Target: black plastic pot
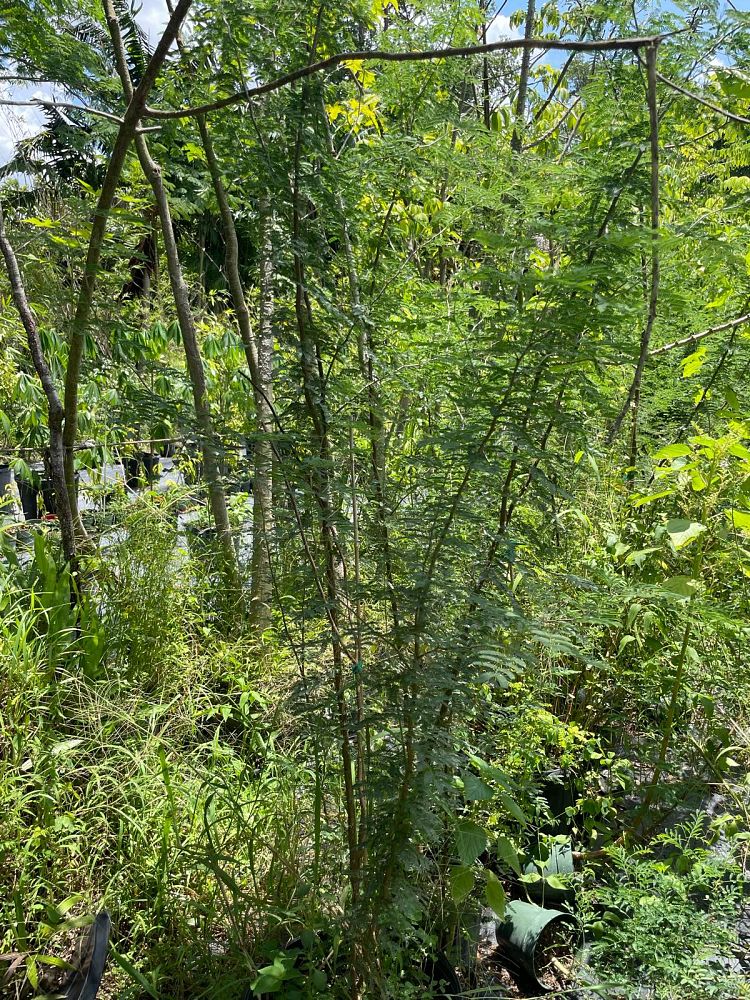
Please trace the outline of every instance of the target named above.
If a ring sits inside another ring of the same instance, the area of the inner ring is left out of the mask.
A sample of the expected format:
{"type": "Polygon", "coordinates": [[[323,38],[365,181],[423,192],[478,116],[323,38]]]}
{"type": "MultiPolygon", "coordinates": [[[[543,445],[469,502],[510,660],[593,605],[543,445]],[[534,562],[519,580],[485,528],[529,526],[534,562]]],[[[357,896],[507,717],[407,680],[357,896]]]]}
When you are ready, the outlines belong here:
{"type": "Polygon", "coordinates": [[[11,467],[3,463],[0,467],[0,511],[7,511],[12,509],[13,505],[13,498],[8,489],[12,486],[13,480],[13,473],[11,467]]]}
{"type": "Polygon", "coordinates": [[[147,452],[142,452],[140,457],[143,465],[148,482],[152,483],[155,478],[158,478],[159,472],[160,455],[147,452]]]}
{"type": "Polygon", "coordinates": [[[111,927],[111,921],[107,911],[99,911],[81,947],[78,960],[75,964],[76,968],[64,985],[63,997],[67,1000],[93,1000],[100,988],[106,965],[111,927]]]}
{"type": "Polygon", "coordinates": [[[26,521],[34,521],[38,519],[39,515],[40,478],[36,471],[32,466],[31,473],[31,478],[21,478],[17,479],[17,484],[23,512],[26,521]]]}
{"type": "Polygon", "coordinates": [[[577,950],[581,942],[580,926],[572,915],[559,910],[541,907],[533,903],[516,900],[507,904],[503,918],[498,920],[496,927],[499,956],[511,972],[537,989],[550,993],[554,989],[543,980],[542,954],[539,946],[546,932],[558,925],[572,930],[577,950]]]}
{"type": "MultiPolygon", "coordinates": [[[[51,515],[57,515],[55,495],[53,483],[51,479],[44,477],[40,481],[40,486],[45,512],[51,515]]],[[[79,477],[79,473],[75,472],[75,480],[78,484],[79,477]]]]}
{"type": "Polygon", "coordinates": [[[562,769],[555,769],[543,775],[540,786],[540,792],[547,802],[551,816],[551,821],[544,823],[544,828],[555,833],[564,833],[568,831],[569,819],[566,813],[566,809],[575,805],[577,793],[573,776],[562,769]]]}
{"type": "Polygon", "coordinates": [[[126,487],[132,490],[138,490],[142,485],[142,480],[140,472],[140,462],[138,457],[132,456],[126,459],[124,464],[125,468],[125,479],[126,487]]]}
{"type": "Polygon", "coordinates": [[[41,481],[41,490],[45,511],[49,514],[57,514],[54,489],[52,480],[45,477],[41,481]]]}
{"type": "Polygon", "coordinates": [[[574,900],[575,892],[571,886],[562,889],[551,886],[544,880],[550,875],[568,876],[574,873],[574,861],[571,843],[553,844],[550,848],[549,856],[546,863],[541,866],[532,860],[524,866],[524,874],[538,873],[542,875],[541,880],[526,884],[526,888],[530,897],[541,904],[568,902],[574,900]]]}

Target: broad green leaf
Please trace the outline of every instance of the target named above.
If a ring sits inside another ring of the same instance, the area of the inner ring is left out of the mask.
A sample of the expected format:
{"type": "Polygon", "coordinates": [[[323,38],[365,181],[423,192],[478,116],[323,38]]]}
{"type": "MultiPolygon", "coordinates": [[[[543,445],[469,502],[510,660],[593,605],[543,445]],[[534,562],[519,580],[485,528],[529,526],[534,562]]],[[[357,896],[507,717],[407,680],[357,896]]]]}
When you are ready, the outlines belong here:
{"type": "Polygon", "coordinates": [[[682,361],[683,373],[683,378],[688,378],[699,373],[706,359],[707,354],[707,350],[705,346],[700,346],[697,350],[689,355],[682,361]]]}
{"type": "Polygon", "coordinates": [[[29,956],[26,961],[25,968],[26,974],[32,987],[36,990],[39,984],[38,979],[38,973],[36,960],[34,956],[29,956]]]}
{"type": "Polygon", "coordinates": [[[698,537],[706,530],[706,526],[698,522],[692,522],[685,519],[671,519],[666,526],[670,539],[675,548],[679,550],[683,548],[698,537]]]}
{"type": "Polygon", "coordinates": [[[658,460],[669,459],[691,455],[691,449],[687,445],[675,443],[663,447],[653,454],[653,459],[658,460]]]}
{"type": "Polygon", "coordinates": [[[488,905],[498,917],[502,917],[505,911],[506,900],[506,896],[502,885],[494,872],[488,870],[486,873],[486,883],[485,898],[488,905]]]}
{"type": "Polygon", "coordinates": [[[519,859],[515,848],[506,836],[501,836],[497,838],[496,847],[496,852],[499,859],[510,867],[517,875],[521,875],[521,868],[519,859]]]}
{"type": "Polygon", "coordinates": [[[734,67],[715,67],[714,72],[722,91],[729,97],[746,100],[750,100],[750,80],[747,75],[740,70],[734,67]]]}
{"type": "Polygon", "coordinates": [[[322,992],[327,988],[328,982],[326,974],[321,969],[314,969],[311,974],[311,982],[313,986],[318,992],[322,992]]]}
{"type": "Polygon", "coordinates": [[[678,575],[668,579],[661,585],[663,590],[681,597],[688,598],[693,596],[698,592],[699,586],[699,582],[684,575],[678,575]]]}
{"type": "Polygon", "coordinates": [[[455,830],[455,838],[458,855],[464,865],[471,865],[487,847],[488,839],[486,831],[472,820],[462,820],[457,823],[455,830]]]}
{"type": "Polygon", "coordinates": [[[731,508],[725,511],[726,516],[734,528],[744,531],[750,532],[750,512],[738,510],[731,508]]]}
{"type": "Polygon", "coordinates": [[[625,565],[636,565],[641,567],[649,554],[659,551],[659,547],[650,547],[633,552],[628,555],[625,561],[625,565]]]}
{"type": "Polygon", "coordinates": [[[551,874],[545,877],[545,881],[551,888],[559,890],[567,890],[569,887],[559,875],[551,874]]]}
{"type": "Polygon", "coordinates": [[[637,507],[649,504],[657,500],[672,494],[673,490],[672,489],[668,489],[656,493],[642,496],[634,495],[631,499],[632,506],[637,507]]]}
{"type": "Polygon", "coordinates": [[[628,634],[623,636],[618,645],[617,653],[618,657],[628,645],[636,641],[636,637],[632,634],[628,634]]]}
{"type": "Polygon", "coordinates": [[[468,896],[474,887],[475,877],[473,870],[468,865],[451,867],[450,872],[449,879],[452,898],[458,903],[468,896]]]}
{"type": "Polygon", "coordinates": [[[465,772],[462,777],[464,787],[463,790],[464,798],[468,801],[479,801],[492,799],[494,794],[493,789],[480,778],[470,772],[465,772]]]}
{"type": "Polygon", "coordinates": [[[501,791],[500,798],[507,811],[524,826],[527,824],[528,820],[524,812],[515,800],[509,795],[501,791]]]}
{"type": "Polygon", "coordinates": [[[691,487],[694,492],[700,492],[706,489],[708,483],[700,471],[696,469],[690,472],[691,483],[691,487]]]}

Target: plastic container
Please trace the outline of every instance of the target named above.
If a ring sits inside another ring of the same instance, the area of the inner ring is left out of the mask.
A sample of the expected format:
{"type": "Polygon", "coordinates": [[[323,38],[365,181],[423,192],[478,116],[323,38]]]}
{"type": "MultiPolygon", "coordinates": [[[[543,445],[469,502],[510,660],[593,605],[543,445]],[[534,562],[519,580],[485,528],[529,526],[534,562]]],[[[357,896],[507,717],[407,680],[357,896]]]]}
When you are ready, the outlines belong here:
{"type": "Polygon", "coordinates": [[[11,467],[3,463],[0,467],[0,511],[5,512],[11,512],[14,506],[14,498],[10,491],[13,483],[13,473],[11,467]]]}
{"type": "Polygon", "coordinates": [[[108,911],[100,911],[96,916],[82,944],[77,961],[73,964],[77,966],[65,984],[62,996],[67,1000],[93,1000],[99,991],[106,966],[108,952],[111,923],[108,911]]]}
{"type": "Polygon", "coordinates": [[[574,917],[569,913],[518,900],[514,900],[507,905],[504,915],[497,921],[496,928],[499,956],[508,969],[534,988],[547,992],[559,991],[570,986],[572,978],[572,966],[582,942],[580,926],[574,917]],[[554,944],[557,937],[566,954],[554,954],[554,944]],[[559,978],[562,974],[562,970],[569,970],[571,974],[569,979],[561,985],[559,978]]]}
{"type": "Polygon", "coordinates": [[[542,865],[532,860],[523,867],[524,874],[538,873],[543,877],[536,882],[526,883],[525,887],[530,897],[539,904],[568,902],[574,900],[575,892],[572,886],[561,888],[549,885],[546,879],[549,875],[562,876],[571,876],[575,871],[572,847],[569,842],[564,844],[551,844],[548,860],[542,865]]]}

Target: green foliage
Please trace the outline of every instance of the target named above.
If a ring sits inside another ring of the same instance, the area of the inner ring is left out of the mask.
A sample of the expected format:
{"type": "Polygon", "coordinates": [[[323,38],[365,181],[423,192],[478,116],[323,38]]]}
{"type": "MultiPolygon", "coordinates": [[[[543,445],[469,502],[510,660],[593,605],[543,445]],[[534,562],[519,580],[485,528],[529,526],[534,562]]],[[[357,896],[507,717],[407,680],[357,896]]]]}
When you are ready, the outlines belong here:
{"type": "Polygon", "coordinates": [[[596,889],[591,901],[597,909],[591,926],[594,958],[607,981],[627,989],[637,984],[661,1000],[680,997],[688,989],[696,998],[744,997],[748,989],[739,963],[731,958],[736,948],[735,914],[741,888],[741,871],[732,859],[723,859],[704,847],[706,816],[698,815],[692,822],[656,838],[652,848],[634,852],[612,850],[612,871],[608,882],[596,889]]]}
{"type": "MultiPolygon", "coordinates": [[[[24,542],[24,527],[5,515],[0,573],[0,753],[1,949],[27,955],[19,974],[36,990],[70,930],[104,902],[115,916],[113,990],[160,998],[236,997],[242,987],[289,998],[349,994],[358,977],[374,997],[418,996],[430,957],[463,941],[479,905],[501,911],[535,884],[575,894],[597,934],[595,966],[626,995],[741,997],[743,985],[712,959],[732,957],[746,788],[737,775],[748,765],[747,579],[750,574],[750,402],[747,392],[747,313],[750,149],[740,117],[748,115],[749,18],[723,3],[634,7],[609,2],[541,5],[534,33],[570,40],[664,32],[658,70],[708,104],[658,83],[661,227],[650,232],[649,120],[641,61],[630,50],[532,58],[527,105],[517,114],[520,56],[346,63],[205,117],[235,231],[241,302],[229,271],[234,247],[204,134],[193,117],[142,122],[165,181],[183,273],[170,281],[150,187],[129,153],[107,228],[80,376],[76,465],[86,469],[175,439],[186,486],[137,496],[101,485],[80,546],[80,600],[74,604],[53,521],[24,542]],[[214,448],[218,463],[243,578],[254,573],[245,539],[268,555],[273,607],[260,635],[241,614],[226,577],[201,468],[214,448]],[[730,865],[710,855],[711,829],[653,832],[714,785],[737,806],[730,865]],[[652,348],[619,441],[607,434],[628,396],[649,306],[649,257],[657,246],[661,275],[652,348]],[[544,867],[557,835],[609,859],[581,883],[544,867]],[[186,359],[173,291],[187,286],[200,357],[186,359]],[[269,447],[273,530],[262,523],[257,485],[269,447]],[[261,376],[249,369],[271,319],[272,356],[261,376]],[[239,335],[246,306],[253,344],[239,335]]],[[[54,382],[62,393],[95,205],[124,105],[99,4],[27,0],[0,7],[0,58],[7,85],[53,87],[77,107],[47,110],[42,132],[21,142],[2,172],[3,209],[54,382]]],[[[147,101],[159,109],[205,104],[347,49],[404,50],[475,44],[492,12],[474,0],[429,0],[419,5],[200,0],[147,101]]],[[[0,455],[21,472],[49,446],[48,408],[5,282],[0,312],[0,455]]],[[[134,84],[150,56],[132,5],[114,3],[134,84]]]]}

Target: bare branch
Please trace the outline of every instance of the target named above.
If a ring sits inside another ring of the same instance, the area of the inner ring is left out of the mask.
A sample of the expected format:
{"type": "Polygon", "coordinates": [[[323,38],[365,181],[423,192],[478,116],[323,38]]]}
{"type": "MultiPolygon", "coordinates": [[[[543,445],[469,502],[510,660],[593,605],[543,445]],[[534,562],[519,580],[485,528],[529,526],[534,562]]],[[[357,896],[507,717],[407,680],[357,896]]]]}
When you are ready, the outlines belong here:
{"type": "Polygon", "coordinates": [[[711,102],[658,73],[657,74],[657,79],[668,87],[677,92],[702,105],[732,121],[742,124],[750,124],[750,119],[735,114],[711,102]]]}
{"type": "Polygon", "coordinates": [[[17,100],[0,98],[0,106],[33,107],[37,107],[58,109],[79,111],[106,119],[122,126],[123,120],[121,117],[105,111],[69,102],[64,102],[39,98],[24,100],[17,100]]]}
{"type": "Polygon", "coordinates": [[[750,322],[750,312],[737,318],[712,327],[700,332],[667,344],[658,348],[650,350],[649,355],[653,357],[666,353],[674,349],[689,346],[715,333],[734,328],[750,322]]]}
{"type": "Polygon", "coordinates": [[[171,119],[205,114],[230,106],[246,102],[255,97],[281,89],[287,85],[350,61],[405,62],[427,61],[487,54],[499,51],[522,49],[540,49],[546,51],[566,51],[581,52],[604,51],[633,51],[658,44],[666,36],[658,35],[622,39],[582,40],[564,40],[537,38],[503,39],[491,43],[460,47],[447,47],[438,49],[396,52],[377,50],[361,50],[339,53],[289,72],[267,83],[248,88],[213,102],[195,107],[171,110],[146,108],[143,113],[144,117],[171,119]]]}

